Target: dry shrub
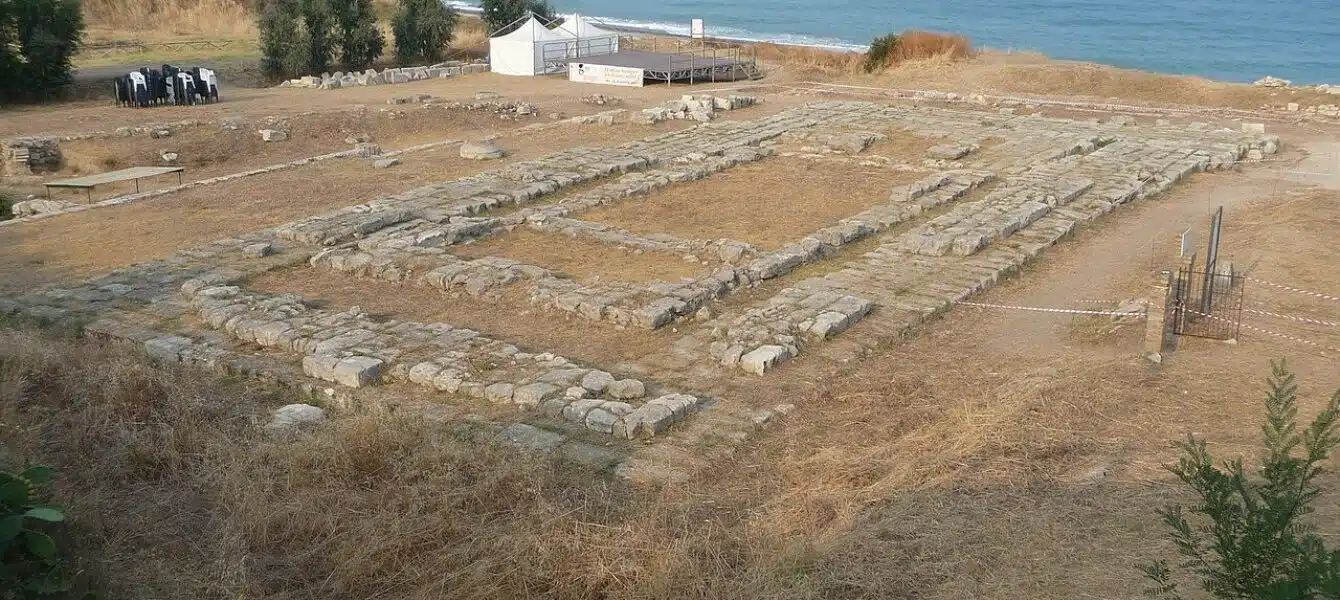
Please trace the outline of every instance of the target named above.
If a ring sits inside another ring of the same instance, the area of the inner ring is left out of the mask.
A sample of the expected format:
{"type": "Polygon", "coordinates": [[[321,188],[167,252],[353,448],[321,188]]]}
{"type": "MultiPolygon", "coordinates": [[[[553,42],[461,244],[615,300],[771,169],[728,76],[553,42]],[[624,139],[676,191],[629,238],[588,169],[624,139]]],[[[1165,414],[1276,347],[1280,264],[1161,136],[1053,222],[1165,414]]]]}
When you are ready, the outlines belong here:
{"type": "Polygon", "coordinates": [[[488,53],[488,30],[483,20],[471,15],[458,15],[455,29],[453,33],[453,39],[450,45],[451,51],[470,57],[483,56],[488,53]]]}
{"type": "Polygon", "coordinates": [[[166,33],[180,36],[233,37],[256,35],[254,19],[246,0],[83,0],[85,17],[92,31],[106,35],[108,30],[115,34],[133,33],[137,36],[150,38],[161,37],[166,33]]]}
{"type": "Polygon", "coordinates": [[[864,68],[866,72],[872,72],[906,62],[936,59],[960,60],[972,56],[971,40],[961,35],[913,30],[909,30],[898,34],[891,34],[875,39],[865,57],[864,68]]]}

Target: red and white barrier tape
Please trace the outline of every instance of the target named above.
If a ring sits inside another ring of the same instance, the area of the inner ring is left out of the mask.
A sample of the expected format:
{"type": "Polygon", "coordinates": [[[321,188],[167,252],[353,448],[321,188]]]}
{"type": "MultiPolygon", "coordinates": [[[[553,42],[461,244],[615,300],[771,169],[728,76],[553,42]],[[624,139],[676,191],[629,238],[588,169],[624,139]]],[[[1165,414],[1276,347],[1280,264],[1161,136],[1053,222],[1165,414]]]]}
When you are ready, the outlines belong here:
{"type": "Polygon", "coordinates": [[[1246,313],[1259,315],[1298,322],[1331,327],[1340,327],[1340,324],[1333,322],[1326,321],[1294,316],[1264,311],[1249,309],[1241,309],[1246,313]]]}
{"type": "Polygon", "coordinates": [[[1071,309],[1006,305],[971,302],[964,301],[957,304],[982,308],[990,308],[1012,310],[1018,310],[1034,312],[1086,315],[1113,316],[1144,317],[1147,313],[1139,312],[1099,311],[1091,310],[1071,309]]]}
{"type": "MultiPolygon", "coordinates": [[[[1238,326],[1243,329],[1259,333],[1284,339],[1319,349],[1327,352],[1340,353],[1340,349],[1323,345],[1313,341],[1287,334],[1272,331],[1239,322],[1238,326]]],[[[1231,322],[1231,320],[1216,316],[1196,311],[1187,310],[1187,312],[1212,319],[1231,322]]]]}
{"type": "Polygon", "coordinates": [[[1332,301],[1340,301],[1340,297],[1302,289],[1258,279],[1251,277],[1246,277],[1247,280],[1264,285],[1291,292],[1332,301]]]}

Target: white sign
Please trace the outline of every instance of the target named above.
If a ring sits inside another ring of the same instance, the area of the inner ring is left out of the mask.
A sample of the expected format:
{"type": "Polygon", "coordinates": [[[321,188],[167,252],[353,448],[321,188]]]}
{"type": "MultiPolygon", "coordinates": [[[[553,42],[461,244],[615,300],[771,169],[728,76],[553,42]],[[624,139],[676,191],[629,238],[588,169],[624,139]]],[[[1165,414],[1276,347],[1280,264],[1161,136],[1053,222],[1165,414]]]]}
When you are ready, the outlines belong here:
{"type": "Polygon", "coordinates": [[[701,39],[705,38],[705,29],[704,20],[699,18],[691,19],[691,38],[696,39],[701,39]]]}
{"type": "Polygon", "coordinates": [[[1179,258],[1187,258],[1192,253],[1192,232],[1191,228],[1187,228],[1181,235],[1181,245],[1179,258]]]}
{"type": "Polygon", "coordinates": [[[627,67],[623,67],[582,63],[571,63],[568,70],[570,81],[577,82],[633,87],[642,87],[644,83],[644,73],[642,69],[627,67]]]}

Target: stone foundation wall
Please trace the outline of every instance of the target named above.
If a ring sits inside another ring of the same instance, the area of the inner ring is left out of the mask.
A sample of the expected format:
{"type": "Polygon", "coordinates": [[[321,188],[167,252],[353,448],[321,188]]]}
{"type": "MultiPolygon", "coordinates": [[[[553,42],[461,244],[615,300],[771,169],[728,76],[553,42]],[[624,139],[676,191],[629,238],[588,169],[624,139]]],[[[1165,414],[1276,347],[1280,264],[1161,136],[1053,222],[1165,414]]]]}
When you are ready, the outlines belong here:
{"type": "Polygon", "coordinates": [[[0,143],[0,159],[4,160],[0,167],[0,174],[9,175],[27,175],[58,170],[62,166],[63,158],[57,137],[24,137],[8,139],[0,143]]]}

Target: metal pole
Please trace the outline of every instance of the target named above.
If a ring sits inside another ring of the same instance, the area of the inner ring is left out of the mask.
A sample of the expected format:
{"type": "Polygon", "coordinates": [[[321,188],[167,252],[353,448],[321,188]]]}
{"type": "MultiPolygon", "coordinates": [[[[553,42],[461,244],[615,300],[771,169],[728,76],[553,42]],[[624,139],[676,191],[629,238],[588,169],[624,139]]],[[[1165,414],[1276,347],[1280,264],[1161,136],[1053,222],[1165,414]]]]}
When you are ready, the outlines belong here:
{"type": "Polygon", "coordinates": [[[690,86],[694,85],[695,81],[696,57],[696,53],[690,55],[690,68],[689,72],[690,78],[690,86]]]}

